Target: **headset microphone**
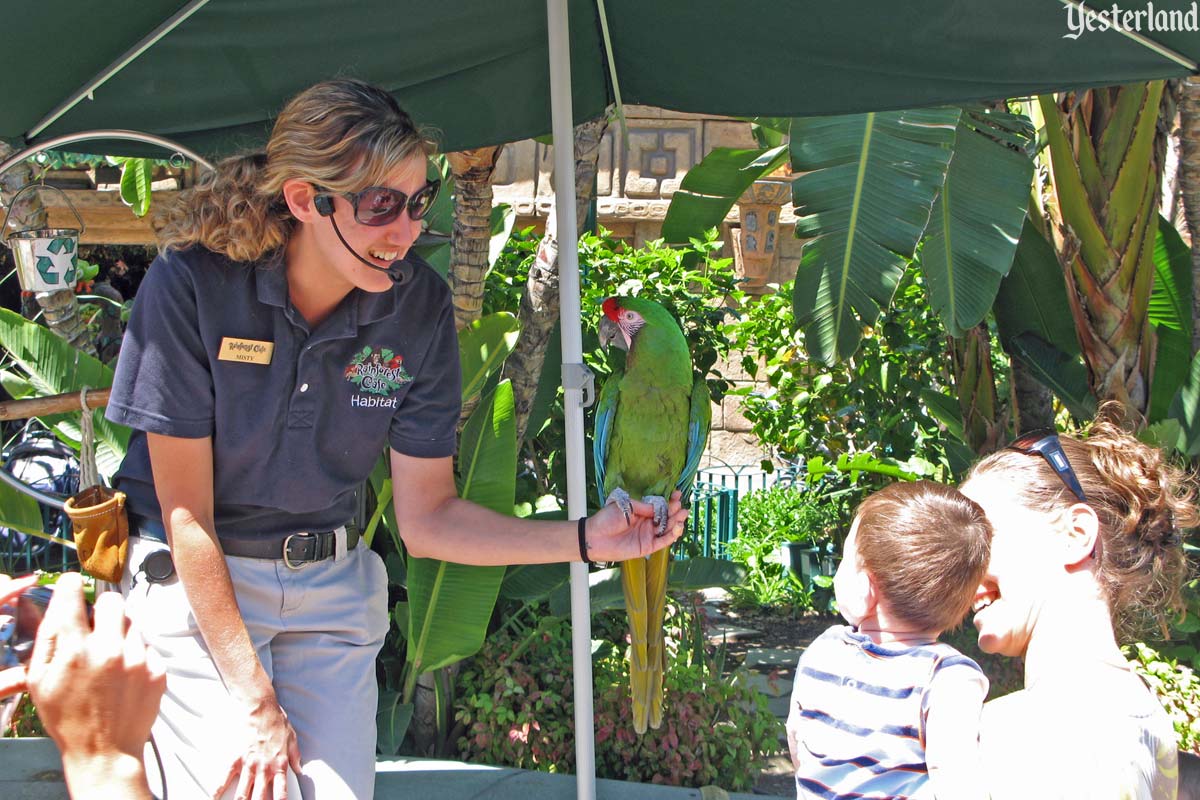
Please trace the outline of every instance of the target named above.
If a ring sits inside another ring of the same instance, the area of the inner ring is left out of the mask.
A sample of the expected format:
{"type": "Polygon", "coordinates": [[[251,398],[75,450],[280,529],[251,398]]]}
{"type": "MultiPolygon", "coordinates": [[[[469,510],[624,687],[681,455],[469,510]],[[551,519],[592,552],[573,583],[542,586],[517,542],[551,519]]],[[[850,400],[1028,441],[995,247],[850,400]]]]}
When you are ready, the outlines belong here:
{"type": "Polygon", "coordinates": [[[394,262],[388,267],[377,266],[361,256],[348,244],[341,232],[333,216],[334,212],[333,202],[330,196],[325,194],[319,194],[314,197],[314,207],[321,216],[328,217],[339,239],[345,248],[349,252],[365,265],[374,270],[386,273],[395,284],[400,285],[408,281],[412,274],[412,266],[403,260],[394,262]]]}

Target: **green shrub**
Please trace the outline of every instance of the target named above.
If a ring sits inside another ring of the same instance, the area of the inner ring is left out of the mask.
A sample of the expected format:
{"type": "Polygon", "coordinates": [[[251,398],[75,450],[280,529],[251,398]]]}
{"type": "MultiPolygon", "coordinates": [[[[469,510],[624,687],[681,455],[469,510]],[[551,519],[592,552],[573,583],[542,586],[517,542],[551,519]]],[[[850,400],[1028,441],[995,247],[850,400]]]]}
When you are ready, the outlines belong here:
{"type": "Polygon", "coordinates": [[[1132,667],[1151,687],[1167,712],[1179,737],[1179,748],[1200,755],[1200,679],[1190,667],[1180,665],[1173,659],[1164,658],[1150,646],[1141,642],[1125,648],[1126,655],[1131,656],[1130,661],[1132,667]]]}
{"type": "Polygon", "coordinates": [[[792,486],[778,485],[766,489],[753,492],[740,500],[738,508],[738,535],[745,533],[761,535],[782,542],[786,541],[805,542],[821,548],[839,544],[838,529],[843,525],[842,510],[837,503],[823,494],[792,486]]]}
{"type": "Polygon", "coordinates": [[[867,451],[903,462],[916,458],[947,469],[946,434],[921,397],[922,390],[941,390],[951,385],[945,349],[945,330],[928,304],[919,271],[908,269],[897,290],[894,303],[864,330],[860,347],[853,356],[828,367],[808,359],[803,332],[795,331],[791,282],[743,307],[741,320],[724,325],[734,351],[743,353],[742,366],[759,383],[731,391],[742,396],[741,410],[751,425],[751,432],[775,456],[788,461],[819,454],[835,458],[840,454],[867,451]]]}
{"type": "Polygon", "coordinates": [[[829,563],[839,553],[844,510],[837,501],[814,489],[780,485],[750,493],[739,502],[737,536],[728,544],[729,559],[746,567],[747,575],[745,582],[730,589],[734,603],[740,607],[789,605],[794,611],[813,608],[813,587],[806,587],[779,559],[780,546],[788,542],[803,542],[818,548],[829,563]]]}
{"type": "MultiPolygon", "coordinates": [[[[593,642],[594,681],[599,690],[594,700],[597,773],[599,777],[693,787],[714,784],[735,791],[752,787],[754,761],[776,750],[783,724],[770,713],[765,697],[748,685],[744,671],[725,678],[711,663],[687,663],[687,656],[671,658],[665,677],[664,719],[661,727],[638,738],[632,729],[628,679],[623,653],[610,641],[593,642]]],[[[573,690],[570,627],[565,620],[545,618],[532,630],[521,633],[503,631],[491,637],[460,677],[457,719],[466,729],[458,743],[461,757],[472,761],[552,772],[575,771],[573,690]]],[[[599,620],[599,629],[621,630],[623,625],[599,620]]]]}

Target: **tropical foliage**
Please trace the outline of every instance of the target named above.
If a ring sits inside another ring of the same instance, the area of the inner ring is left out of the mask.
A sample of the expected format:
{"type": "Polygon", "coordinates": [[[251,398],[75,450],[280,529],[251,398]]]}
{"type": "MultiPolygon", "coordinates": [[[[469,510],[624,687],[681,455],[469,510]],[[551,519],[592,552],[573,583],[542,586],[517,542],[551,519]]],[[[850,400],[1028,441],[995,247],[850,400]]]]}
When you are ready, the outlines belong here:
{"type": "MultiPolygon", "coordinates": [[[[694,610],[676,606],[669,612],[668,641],[673,652],[666,674],[665,718],[661,729],[641,738],[633,732],[628,682],[622,655],[624,620],[617,616],[597,618],[597,633],[614,637],[593,640],[593,676],[599,690],[594,703],[597,776],[692,787],[712,785],[743,791],[751,789],[755,760],[777,749],[782,725],[769,710],[765,696],[750,686],[744,671],[725,672],[723,657],[708,654],[694,610]]],[[[535,626],[496,634],[460,678],[457,718],[465,730],[457,742],[461,756],[473,761],[554,772],[573,772],[575,767],[574,694],[570,628],[564,619],[544,616],[535,626]]]]}

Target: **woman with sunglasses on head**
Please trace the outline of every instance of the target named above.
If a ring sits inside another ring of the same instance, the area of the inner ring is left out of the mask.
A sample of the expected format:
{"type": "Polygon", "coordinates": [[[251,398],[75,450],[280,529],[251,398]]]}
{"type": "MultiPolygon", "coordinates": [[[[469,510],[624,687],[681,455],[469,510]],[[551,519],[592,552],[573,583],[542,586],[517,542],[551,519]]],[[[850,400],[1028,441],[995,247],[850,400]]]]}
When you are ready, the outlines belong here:
{"type": "Polygon", "coordinates": [[[1135,439],[1111,421],[1120,408],[1110,403],[1083,440],[1044,431],[1024,436],[1012,445],[979,461],[960,489],[984,508],[994,530],[990,566],[976,598],[974,622],[983,651],[1024,658],[1024,689],[985,706],[981,737],[985,783],[994,798],[1143,798],[1174,800],[1178,774],[1176,738],[1169,719],[1146,684],[1131,670],[1118,643],[1168,619],[1178,607],[1187,564],[1182,546],[1184,532],[1198,523],[1192,479],[1166,461],[1161,452],[1135,439]]]}
{"type": "Polygon", "coordinates": [[[123,588],[130,612],[167,665],[167,691],[154,735],[163,753],[170,798],[211,797],[236,787],[236,797],[368,798],[373,794],[376,702],[375,658],[388,629],[387,576],[380,558],[357,541],[357,493],[384,448],[389,448],[397,524],[410,555],[489,565],[638,557],[676,540],[687,514],[672,497],[661,537],[650,505],[636,502],[629,519],[615,506],[577,523],[538,523],[501,516],[457,498],[452,464],[461,399],[457,341],[448,286],[410,250],[439,187],[426,179],[430,145],[388,93],[354,80],[335,80],[312,86],[290,101],[278,117],[264,153],[226,159],[172,206],[158,227],[160,253],[140,290],[125,338],[107,415],[136,430],[115,485],[128,495],[132,540],[123,588]]]}

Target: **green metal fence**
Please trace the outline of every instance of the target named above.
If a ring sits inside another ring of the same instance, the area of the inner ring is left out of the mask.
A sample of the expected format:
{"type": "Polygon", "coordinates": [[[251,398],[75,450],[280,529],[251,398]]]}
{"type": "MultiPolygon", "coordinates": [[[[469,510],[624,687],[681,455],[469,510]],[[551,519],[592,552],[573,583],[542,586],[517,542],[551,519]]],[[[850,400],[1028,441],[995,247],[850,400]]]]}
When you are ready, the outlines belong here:
{"type": "MultiPolygon", "coordinates": [[[[75,551],[54,542],[27,535],[14,529],[0,528],[0,571],[10,575],[22,575],[38,570],[53,572],[62,572],[80,569],[75,551]]],[[[43,508],[43,516],[46,521],[43,529],[58,537],[70,540],[72,535],[69,522],[63,513],[43,508]]]]}
{"type": "Polygon", "coordinates": [[[691,510],[681,552],[689,557],[701,556],[728,560],[728,545],[737,535],[739,497],[777,485],[793,485],[798,479],[798,468],[792,465],[769,473],[755,464],[738,466],[722,465],[700,470],[694,483],[691,510]]]}
{"type": "Polygon", "coordinates": [[[728,544],[737,534],[738,490],[733,487],[724,487],[705,482],[697,481],[693,486],[691,509],[687,524],[687,531],[684,536],[683,551],[690,557],[700,556],[728,560],[728,544]]]}

